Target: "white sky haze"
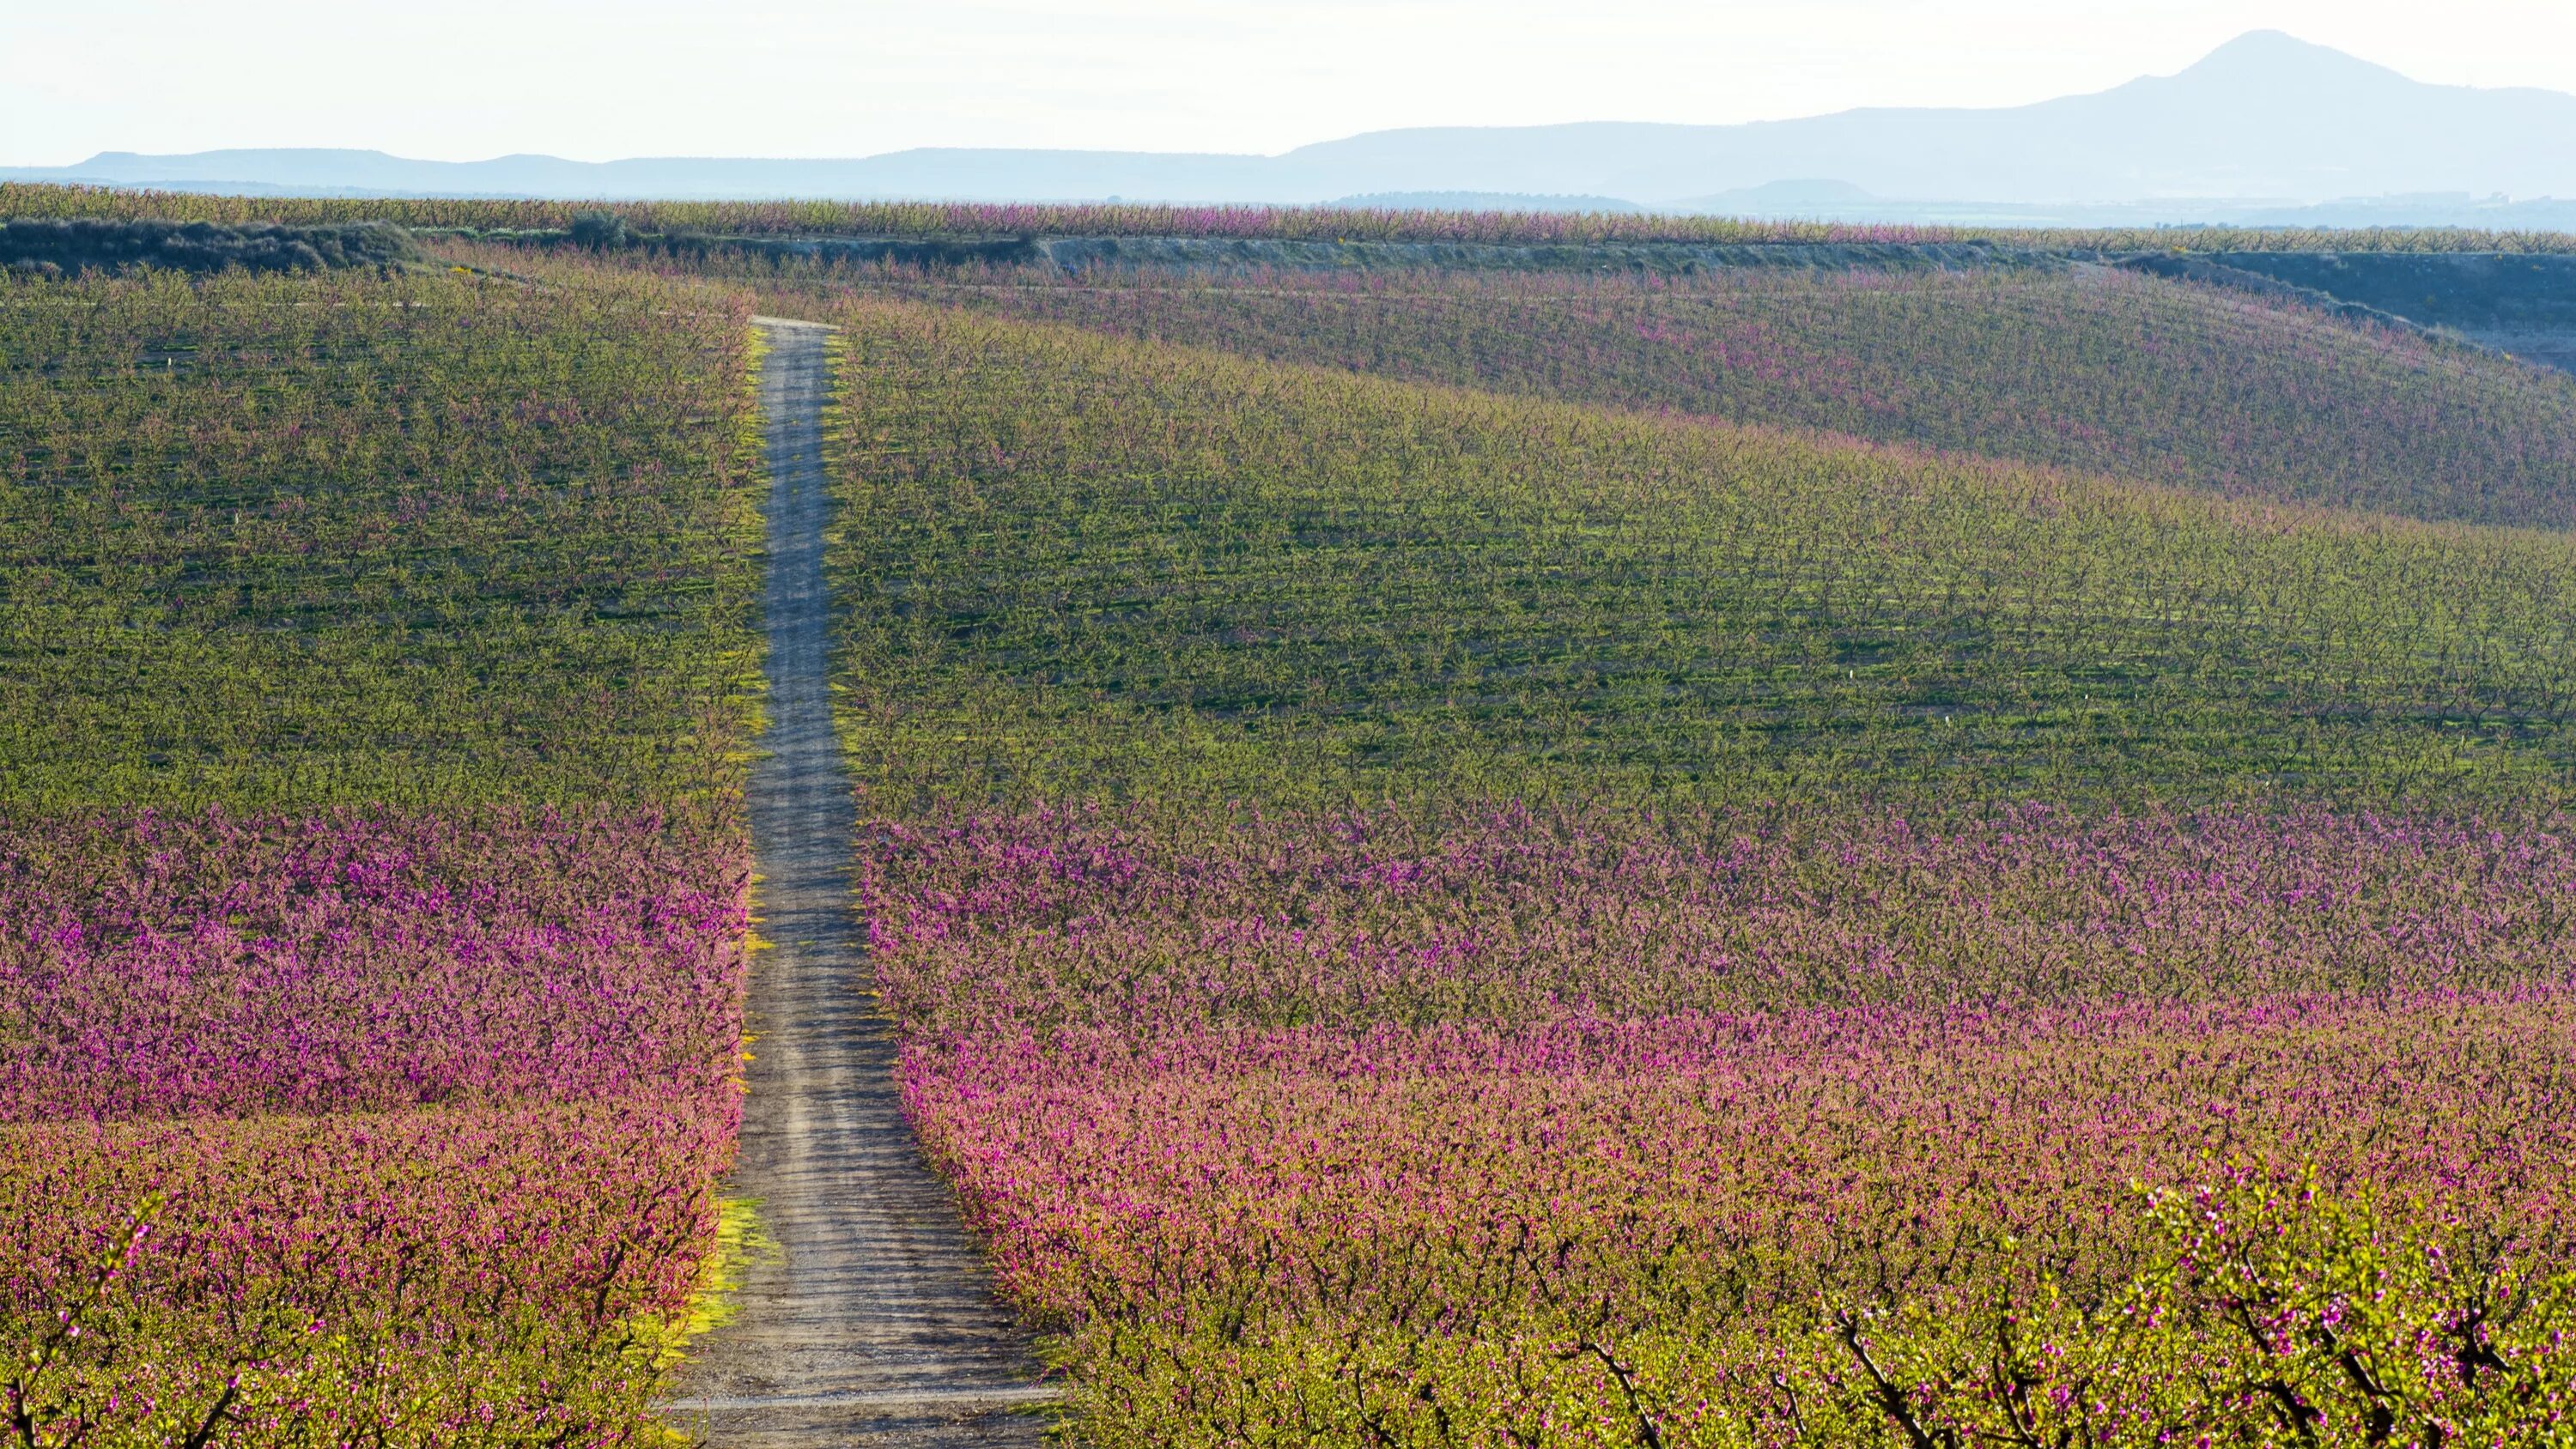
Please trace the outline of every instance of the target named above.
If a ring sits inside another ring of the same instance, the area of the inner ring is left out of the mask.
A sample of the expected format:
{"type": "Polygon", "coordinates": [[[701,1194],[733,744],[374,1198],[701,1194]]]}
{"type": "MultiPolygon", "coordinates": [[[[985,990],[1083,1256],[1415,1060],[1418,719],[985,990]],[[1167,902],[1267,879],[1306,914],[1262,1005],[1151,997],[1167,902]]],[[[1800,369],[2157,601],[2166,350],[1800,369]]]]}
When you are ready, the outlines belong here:
{"type": "Polygon", "coordinates": [[[2431,82],[2576,90],[2576,0],[1704,0],[1057,0],[766,0],[736,5],[655,0],[448,0],[436,6],[378,5],[369,0],[82,0],[0,0],[0,165],[68,164],[102,150],[181,152],[240,146],[350,146],[447,161],[535,151],[584,160],[670,155],[848,157],[926,145],[1272,152],[1373,129],[1616,120],[1718,123],[1814,114],[1863,105],[2012,105],[2174,71],[2247,29],[2278,28],[2431,82]]]}

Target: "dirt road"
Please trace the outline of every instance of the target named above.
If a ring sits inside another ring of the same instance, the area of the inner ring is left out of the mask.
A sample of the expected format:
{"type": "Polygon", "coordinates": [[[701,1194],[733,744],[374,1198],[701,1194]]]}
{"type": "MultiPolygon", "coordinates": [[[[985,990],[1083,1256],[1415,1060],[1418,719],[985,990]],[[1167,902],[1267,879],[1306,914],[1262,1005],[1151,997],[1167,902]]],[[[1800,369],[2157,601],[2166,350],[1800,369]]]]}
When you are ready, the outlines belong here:
{"type": "Polygon", "coordinates": [[[767,594],[769,724],[749,788],[762,936],[775,944],[754,957],[750,1011],[755,1040],[734,1191],[758,1199],[761,1224],[776,1250],[753,1261],[735,1299],[737,1316],[702,1340],[667,1414],[717,1449],[820,1449],[824,1446],[1038,1445],[1041,1421],[1026,1411],[1045,1399],[1027,1343],[995,1300],[946,1187],[921,1161],[899,1107],[893,1034],[868,993],[862,939],[849,912],[854,810],[833,732],[827,676],[828,609],[821,538],[829,508],[820,454],[822,405],[829,391],[826,328],[762,319],[771,348],[762,381],[771,476],[767,594]]]}

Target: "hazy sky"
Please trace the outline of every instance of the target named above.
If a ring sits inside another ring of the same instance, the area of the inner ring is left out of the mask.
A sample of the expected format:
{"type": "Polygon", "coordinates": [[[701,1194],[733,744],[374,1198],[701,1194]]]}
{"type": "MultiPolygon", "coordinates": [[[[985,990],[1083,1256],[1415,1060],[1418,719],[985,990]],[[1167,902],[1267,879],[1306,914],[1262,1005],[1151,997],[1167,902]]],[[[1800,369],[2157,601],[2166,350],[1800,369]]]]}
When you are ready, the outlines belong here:
{"type": "Polygon", "coordinates": [[[0,164],[62,164],[104,149],[169,152],[232,146],[351,145],[440,160],[534,151],[592,160],[649,155],[854,156],[928,144],[1263,151],[1398,125],[1529,123],[1593,119],[1723,122],[1810,114],[1860,105],[2010,105],[2176,70],[2242,30],[2277,27],[2434,82],[2576,89],[2576,4],[2568,0],[1661,0],[760,0],[457,0],[398,6],[366,0],[0,0],[0,164]]]}

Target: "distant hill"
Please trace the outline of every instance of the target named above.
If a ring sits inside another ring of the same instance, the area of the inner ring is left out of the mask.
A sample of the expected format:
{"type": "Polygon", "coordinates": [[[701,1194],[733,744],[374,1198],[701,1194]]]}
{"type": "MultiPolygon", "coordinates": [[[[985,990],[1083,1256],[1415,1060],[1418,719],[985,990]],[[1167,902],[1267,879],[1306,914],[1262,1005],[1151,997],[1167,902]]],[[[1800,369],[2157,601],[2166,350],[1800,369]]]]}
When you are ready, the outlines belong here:
{"type": "Polygon", "coordinates": [[[2576,96],[2547,91],[2434,85],[2274,31],[2241,36],[2175,76],[2141,78],[2103,92],[1997,109],[1863,109],[1797,120],[1718,126],[1602,122],[1509,128],[1416,128],[1369,133],[1268,156],[1137,152],[924,148],[859,159],[649,158],[590,164],[528,154],[477,162],[421,162],[370,151],[248,150],[174,156],[104,153],[69,167],[0,170],[0,178],[200,189],[601,198],[880,198],[1310,204],[1346,197],[1461,195],[1579,200],[1629,198],[1655,208],[1747,206],[1844,212],[1882,196],[1891,208],[2140,205],[2216,221],[2230,198],[2286,209],[2344,198],[2425,194],[2576,196],[2576,96]]]}
{"type": "Polygon", "coordinates": [[[1278,159],[1282,168],[1325,168],[1393,188],[1416,176],[1437,175],[1446,187],[1613,193],[1658,203],[1798,178],[1825,177],[1872,194],[1926,200],[2014,203],[2115,202],[2174,197],[2260,197],[2295,203],[2377,194],[2440,192],[2576,195],[2576,96],[2536,90],[2488,90],[2421,84],[2385,68],[2274,31],[2244,35],[2176,76],[2143,78],[2100,93],[2002,109],[1865,109],[1806,119],[1721,127],[1603,124],[1500,129],[1430,128],[1384,132],[1303,148],[1278,159]]]}
{"type": "Polygon", "coordinates": [[[2170,197],[2149,201],[2048,203],[1935,200],[1881,196],[1841,181],[1780,181],[1675,201],[1665,210],[1757,219],[1788,219],[1853,223],[1898,222],[1944,225],[2043,227],[2242,226],[2303,228],[2452,227],[2494,231],[2576,231],[2576,201],[2544,197],[2518,200],[2499,195],[2479,197],[2465,191],[2345,197],[2314,204],[2250,197],[2170,197]]]}
{"type": "Polygon", "coordinates": [[[1704,197],[1684,199],[1677,204],[1693,211],[1752,216],[1814,216],[1887,206],[1890,202],[1844,180],[1794,179],[1736,188],[1704,197]]]}
{"type": "Polygon", "coordinates": [[[2196,259],[2172,270],[2201,286],[2121,270],[1874,271],[1862,277],[1738,268],[1646,281],[1571,274],[1381,274],[1355,290],[1338,277],[1206,276],[1188,288],[1090,274],[1008,289],[928,278],[903,290],[944,304],[1135,338],[1501,393],[1833,433],[2220,492],[2436,519],[2576,529],[2576,387],[2564,379],[2363,314],[2361,326],[2329,320],[2328,295],[2415,314],[2429,292],[2450,302],[2421,320],[2527,338],[2576,333],[2576,258],[2295,254],[2196,259]]]}

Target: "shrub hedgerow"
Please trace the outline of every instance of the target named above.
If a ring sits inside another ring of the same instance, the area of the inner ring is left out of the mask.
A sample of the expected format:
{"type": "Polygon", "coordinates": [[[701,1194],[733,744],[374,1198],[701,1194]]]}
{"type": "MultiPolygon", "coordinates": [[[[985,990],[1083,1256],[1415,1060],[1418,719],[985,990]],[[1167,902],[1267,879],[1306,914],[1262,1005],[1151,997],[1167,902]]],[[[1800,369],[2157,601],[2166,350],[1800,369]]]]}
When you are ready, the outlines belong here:
{"type": "Polygon", "coordinates": [[[196,221],[19,218],[0,221],[0,270],[36,271],[56,275],[94,269],[113,271],[134,266],[204,272],[236,267],[255,272],[304,271],[356,266],[385,267],[425,260],[423,252],[402,229],[378,221],[292,228],[260,223],[244,227],[196,221]]]}

